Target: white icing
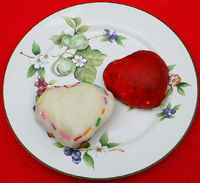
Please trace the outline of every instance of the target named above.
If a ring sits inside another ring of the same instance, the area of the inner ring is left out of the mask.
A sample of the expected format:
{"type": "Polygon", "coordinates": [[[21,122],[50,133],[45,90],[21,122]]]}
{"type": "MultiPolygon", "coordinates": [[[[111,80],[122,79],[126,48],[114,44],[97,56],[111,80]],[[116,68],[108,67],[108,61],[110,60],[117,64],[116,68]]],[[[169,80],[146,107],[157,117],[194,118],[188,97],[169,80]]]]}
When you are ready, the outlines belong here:
{"type": "Polygon", "coordinates": [[[85,83],[81,83],[76,86],[67,88],[62,86],[59,88],[54,87],[50,90],[43,93],[41,102],[38,101],[36,105],[35,116],[36,120],[41,124],[46,131],[52,133],[55,137],[55,139],[63,145],[75,148],[79,147],[81,142],[86,141],[93,136],[96,132],[108,119],[112,113],[115,104],[113,94],[107,90],[108,95],[106,95],[103,88],[99,88],[91,84],[85,83]],[[91,126],[91,130],[83,137],[84,132],[91,126]],[[71,140],[61,135],[60,132],[64,133],[71,138],[71,140]],[[99,125],[97,127],[96,125],[98,118],[101,118],[99,125]],[[42,118],[41,111],[45,115],[45,119],[42,118]],[[75,142],[74,139],[78,137],[83,136],[75,142]],[[105,108],[104,114],[101,113],[103,108],[105,108]],[[56,130],[52,127],[52,123],[55,125],[56,130]],[[104,96],[107,100],[107,104],[105,103],[104,96]]]}

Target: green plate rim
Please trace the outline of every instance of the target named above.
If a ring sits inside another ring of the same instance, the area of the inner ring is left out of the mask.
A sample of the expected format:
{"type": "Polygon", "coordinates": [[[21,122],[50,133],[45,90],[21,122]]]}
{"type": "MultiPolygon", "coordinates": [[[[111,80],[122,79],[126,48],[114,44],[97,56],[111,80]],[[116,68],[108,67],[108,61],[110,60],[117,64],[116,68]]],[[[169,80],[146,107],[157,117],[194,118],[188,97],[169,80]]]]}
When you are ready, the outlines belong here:
{"type": "Polygon", "coordinates": [[[104,180],[117,179],[133,175],[141,172],[148,169],[161,161],[165,158],[178,146],[185,136],[190,128],[196,112],[197,108],[198,99],[199,95],[198,93],[199,89],[198,84],[198,79],[195,66],[192,58],[187,48],[183,42],[175,32],[166,24],[158,18],[155,16],[145,11],[138,8],[134,7],[133,6],[120,3],[108,2],[86,2],[88,3],[83,3],[74,5],[64,8],[61,9],[49,15],[37,23],[28,31],[25,34],[18,43],[9,58],[7,65],[5,69],[3,80],[2,90],[2,94],[4,110],[6,115],[7,121],[8,121],[13,133],[19,142],[28,153],[30,154],[37,160],[41,163],[49,168],[54,170],[60,173],[74,177],[83,179],[96,180],[104,180]],[[155,18],[168,27],[177,37],[182,43],[187,51],[192,61],[192,62],[194,69],[197,82],[197,97],[195,109],[191,120],[189,125],[187,129],[180,140],[177,143],[167,154],[157,161],[150,165],[138,171],[123,175],[114,177],[102,178],[95,178],[80,176],[75,175],[58,170],[55,168],[45,163],[41,160],[39,159],[26,148],[17,136],[14,131],[9,120],[6,110],[5,106],[4,95],[4,87],[5,77],[8,65],[13,54],[18,45],[19,45],[25,36],[37,25],[42,21],[46,19],[54,14],[66,9],[77,6],[84,5],[86,4],[114,4],[122,6],[124,6],[136,9],[148,14],[149,15],[155,18]]]}

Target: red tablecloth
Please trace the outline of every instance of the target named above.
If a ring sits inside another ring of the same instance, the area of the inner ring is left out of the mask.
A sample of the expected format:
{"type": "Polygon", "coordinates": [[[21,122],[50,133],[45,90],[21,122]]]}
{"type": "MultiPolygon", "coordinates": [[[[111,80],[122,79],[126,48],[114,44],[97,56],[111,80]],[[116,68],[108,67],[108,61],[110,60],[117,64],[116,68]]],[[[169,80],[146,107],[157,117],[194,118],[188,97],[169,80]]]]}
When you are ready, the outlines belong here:
{"type": "MultiPolygon", "coordinates": [[[[76,0],[72,1],[62,0],[53,1],[41,0],[28,1],[20,0],[8,0],[0,2],[0,30],[1,34],[0,47],[1,52],[0,69],[0,80],[2,85],[3,83],[4,72],[9,59],[14,49],[25,34],[37,23],[47,16],[59,10],[74,5],[89,2],[95,2],[90,0],[76,0]]],[[[200,182],[200,125],[199,121],[200,117],[200,109],[198,103],[196,114],[189,130],[185,137],[173,152],[160,162],[152,167],[144,171],[134,175],[114,180],[116,182],[150,182],[148,183],[157,182],[196,182],[200,182]]],[[[0,132],[1,130],[0,145],[0,182],[21,182],[88,182],[88,180],[71,177],[57,172],[45,166],[32,157],[22,146],[14,135],[7,121],[3,106],[3,101],[1,96],[1,102],[0,108],[1,120],[0,132]]],[[[171,0],[155,0],[151,1],[143,0],[134,1],[126,0],[117,0],[112,2],[121,3],[141,9],[153,15],[165,23],[178,35],[185,45],[190,53],[196,68],[198,79],[200,76],[200,64],[199,60],[200,56],[200,1],[196,0],[181,0],[177,1],[171,0]]],[[[2,86],[1,88],[1,94],[2,96],[2,86]]]]}

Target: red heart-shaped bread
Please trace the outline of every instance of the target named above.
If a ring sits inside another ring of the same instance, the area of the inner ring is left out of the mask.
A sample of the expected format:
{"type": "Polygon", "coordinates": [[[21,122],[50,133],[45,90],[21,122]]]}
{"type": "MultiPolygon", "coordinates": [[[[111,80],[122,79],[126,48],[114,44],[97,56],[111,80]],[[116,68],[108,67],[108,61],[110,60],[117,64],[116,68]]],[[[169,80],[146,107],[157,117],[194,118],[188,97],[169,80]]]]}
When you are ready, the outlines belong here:
{"type": "Polygon", "coordinates": [[[109,90],[113,93],[115,97],[124,103],[132,107],[147,108],[153,108],[159,106],[165,97],[168,83],[168,69],[165,63],[159,55],[151,51],[142,50],[133,53],[121,59],[112,62],[108,64],[104,71],[103,76],[104,82],[108,90],[109,90]]]}

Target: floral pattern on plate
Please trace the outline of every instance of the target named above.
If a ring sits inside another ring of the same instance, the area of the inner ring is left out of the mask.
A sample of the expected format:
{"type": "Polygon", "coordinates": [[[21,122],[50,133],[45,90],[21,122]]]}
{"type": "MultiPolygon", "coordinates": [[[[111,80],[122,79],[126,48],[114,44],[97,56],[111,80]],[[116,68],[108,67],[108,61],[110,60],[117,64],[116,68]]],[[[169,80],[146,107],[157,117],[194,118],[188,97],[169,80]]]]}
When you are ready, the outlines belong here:
{"type": "Polygon", "coordinates": [[[108,153],[113,151],[126,152],[122,149],[114,148],[120,145],[120,143],[113,142],[109,142],[109,139],[107,131],[103,133],[104,134],[100,137],[99,141],[93,144],[90,144],[88,141],[82,148],[78,149],[73,149],[69,147],[65,147],[63,145],[58,142],[52,143],[57,147],[62,148],[64,147],[64,153],[67,156],[71,156],[73,164],[77,164],[81,163],[82,159],[87,166],[93,169],[95,169],[95,158],[100,159],[105,158],[107,154],[108,153]],[[85,152],[83,154],[83,156],[81,152],[85,152]]]}
{"type": "Polygon", "coordinates": [[[177,91],[180,95],[185,96],[185,92],[183,88],[190,86],[191,86],[191,85],[185,82],[181,82],[181,77],[177,74],[172,74],[170,73],[174,68],[176,65],[170,65],[168,66],[169,76],[169,81],[168,85],[171,87],[167,90],[167,92],[166,96],[168,96],[172,94],[175,87],[176,89],[177,87],[177,91]]]}
{"type": "Polygon", "coordinates": [[[162,112],[155,115],[158,117],[160,117],[160,121],[162,121],[167,118],[170,119],[175,118],[174,114],[176,113],[179,108],[180,108],[181,104],[179,104],[173,107],[172,109],[171,104],[170,102],[166,107],[167,108],[164,108],[162,112]]]}
{"type": "MultiPolygon", "coordinates": [[[[33,56],[28,55],[22,52],[21,54],[31,59],[29,68],[27,74],[27,78],[34,76],[37,72],[38,76],[38,80],[45,80],[45,66],[48,64],[52,64],[51,68],[51,72],[54,76],[59,77],[64,77],[72,75],[78,80],[93,83],[96,78],[97,71],[96,67],[100,66],[103,62],[107,55],[96,49],[92,49],[89,42],[93,39],[101,37],[100,41],[104,42],[108,42],[112,43],[115,42],[119,45],[123,46],[122,40],[126,39],[126,37],[117,34],[117,32],[110,33],[111,30],[105,29],[101,35],[94,36],[88,39],[84,34],[91,27],[86,25],[81,25],[82,21],[81,17],[71,18],[67,17],[63,17],[66,22],[73,30],[73,35],[68,34],[63,31],[62,30],[60,34],[52,36],[50,39],[54,45],[58,46],[59,49],[64,48],[64,51],[60,54],[53,54],[46,49],[41,49],[38,43],[33,40],[32,49],[33,56]]],[[[51,80],[48,84],[46,81],[40,82],[36,82],[34,86],[38,87],[36,98],[36,101],[43,92],[47,87],[48,85],[52,85],[56,83],[56,80],[51,80]]]]}

